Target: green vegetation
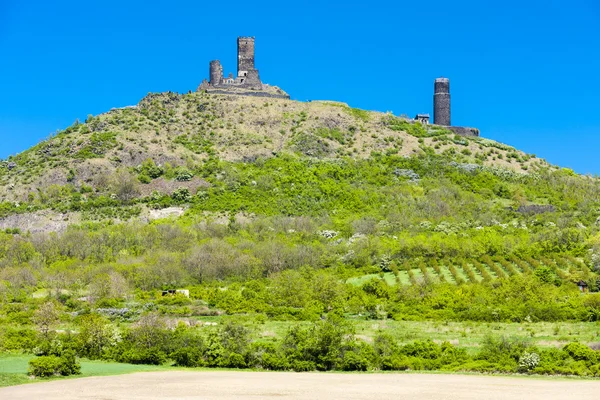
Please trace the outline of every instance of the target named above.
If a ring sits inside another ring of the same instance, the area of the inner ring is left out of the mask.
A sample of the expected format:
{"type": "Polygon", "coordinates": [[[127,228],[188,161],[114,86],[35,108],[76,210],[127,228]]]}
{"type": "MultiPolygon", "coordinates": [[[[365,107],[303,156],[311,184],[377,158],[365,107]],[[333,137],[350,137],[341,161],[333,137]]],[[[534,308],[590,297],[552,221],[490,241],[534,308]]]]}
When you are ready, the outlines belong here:
{"type": "MultiPolygon", "coordinates": [[[[168,367],[145,365],[138,365],[110,362],[99,360],[92,360],[83,359],[79,360],[81,368],[80,374],[70,376],[72,377],[84,377],[97,376],[116,375],[136,372],[157,371],[164,370],[168,367]]],[[[10,354],[0,356],[0,387],[17,385],[34,382],[28,374],[28,367],[31,360],[36,359],[31,355],[21,355],[10,354]]],[[[55,375],[45,379],[62,379],[66,377],[55,375]]]]}
{"type": "Polygon", "coordinates": [[[116,147],[116,138],[117,134],[113,132],[104,132],[100,133],[93,133],[88,140],[84,139],[80,139],[77,143],[81,146],[75,154],[75,158],[87,159],[90,158],[98,158],[104,156],[108,150],[116,147]]]}
{"type": "MultiPolygon", "coordinates": [[[[71,375],[88,371],[87,359],[142,365],[290,370],[408,370],[490,371],[597,376],[600,310],[600,181],[551,167],[510,147],[489,140],[466,138],[399,118],[336,105],[269,102],[195,94],[183,95],[148,95],[137,108],[122,109],[78,123],[45,142],[0,164],[0,177],[6,201],[0,202],[0,217],[6,225],[0,231],[0,352],[34,355],[29,373],[39,376],[71,375]],[[65,223],[56,229],[29,231],[29,220],[44,219],[48,214],[65,223]],[[188,288],[191,297],[162,295],[162,290],[188,288]],[[36,177],[50,177],[36,186],[36,177]]],[[[19,383],[23,378],[0,374],[3,384],[19,383]]]]}

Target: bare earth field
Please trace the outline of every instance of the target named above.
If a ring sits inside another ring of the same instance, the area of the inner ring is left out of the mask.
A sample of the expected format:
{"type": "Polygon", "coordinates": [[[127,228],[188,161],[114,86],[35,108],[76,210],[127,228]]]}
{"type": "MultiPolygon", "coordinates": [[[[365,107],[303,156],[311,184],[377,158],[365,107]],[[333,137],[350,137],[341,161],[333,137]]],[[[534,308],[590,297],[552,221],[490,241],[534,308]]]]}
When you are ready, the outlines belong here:
{"type": "Polygon", "coordinates": [[[444,399],[448,400],[463,399],[511,400],[516,399],[542,400],[587,399],[595,398],[600,390],[600,381],[544,379],[455,375],[400,374],[339,374],[315,373],[201,372],[176,371],[172,372],[155,372],[105,377],[94,377],[15,386],[0,389],[0,398],[13,400],[24,399],[66,400],[77,399],[111,400],[116,399],[140,400],[165,399],[260,399],[275,398],[298,399],[393,399],[414,400],[444,399]]]}

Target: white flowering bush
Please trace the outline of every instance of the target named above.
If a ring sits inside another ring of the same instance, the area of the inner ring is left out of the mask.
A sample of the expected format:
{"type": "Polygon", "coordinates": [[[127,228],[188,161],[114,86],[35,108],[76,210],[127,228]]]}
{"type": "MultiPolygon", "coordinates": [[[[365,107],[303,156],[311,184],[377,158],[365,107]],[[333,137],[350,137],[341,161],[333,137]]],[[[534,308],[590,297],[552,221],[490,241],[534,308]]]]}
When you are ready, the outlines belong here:
{"type": "Polygon", "coordinates": [[[348,239],[348,244],[352,244],[363,239],[366,239],[367,237],[366,235],[359,233],[357,233],[348,239]]]}
{"type": "Polygon", "coordinates": [[[324,238],[328,239],[332,239],[336,237],[339,233],[335,231],[331,230],[323,230],[318,232],[318,235],[324,238]]]}
{"type": "Polygon", "coordinates": [[[594,270],[596,271],[600,271],[600,251],[592,249],[591,256],[592,265],[594,270]]]}
{"type": "Polygon", "coordinates": [[[537,367],[540,361],[540,357],[537,353],[533,352],[529,353],[530,352],[524,352],[519,359],[519,370],[524,371],[530,371],[537,367]]]}

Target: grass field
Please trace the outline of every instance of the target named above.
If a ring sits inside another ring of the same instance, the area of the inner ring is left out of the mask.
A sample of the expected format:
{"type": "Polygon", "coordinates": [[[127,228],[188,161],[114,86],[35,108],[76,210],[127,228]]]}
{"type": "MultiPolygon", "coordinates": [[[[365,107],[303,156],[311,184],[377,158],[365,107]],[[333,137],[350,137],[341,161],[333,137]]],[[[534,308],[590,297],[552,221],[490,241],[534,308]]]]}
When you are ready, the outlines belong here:
{"type": "MultiPolygon", "coordinates": [[[[143,365],[124,364],[120,363],[99,361],[81,360],[81,375],[78,375],[66,378],[52,378],[55,379],[66,379],[83,377],[117,375],[136,372],[161,371],[171,368],[170,367],[143,365]]],[[[42,379],[35,379],[31,378],[27,375],[28,361],[34,357],[30,355],[10,355],[0,355],[0,387],[5,386],[10,386],[32,382],[41,381],[42,379]]],[[[43,379],[45,381],[50,379],[43,379]]]]}

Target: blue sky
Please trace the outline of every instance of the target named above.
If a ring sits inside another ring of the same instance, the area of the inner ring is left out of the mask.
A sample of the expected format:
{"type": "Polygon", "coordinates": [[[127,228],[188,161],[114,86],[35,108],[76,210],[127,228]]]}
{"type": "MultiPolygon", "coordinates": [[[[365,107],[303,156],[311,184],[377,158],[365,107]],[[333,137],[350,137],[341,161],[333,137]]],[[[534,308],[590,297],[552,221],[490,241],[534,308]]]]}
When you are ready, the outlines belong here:
{"type": "Polygon", "coordinates": [[[355,107],[411,115],[432,111],[433,79],[442,75],[451,79],[453,124],[479,127],[483,136],[507,143],[582,173],[600,174],[600,8],[599,0],[455,1],[424,0],[420,1],[264,1],[211,3],[202,1],[34,1],[0,0],[0,158],[20,152],[76,120],[117,107],[136,104],[147,92],[194,90],[208,74],[208,61],[220,58],[226,72],[236,72],[236,36],[256,36],[256,63],[264,82],[280,86],[298,100],[327,99],[344,101],[355,107]]]}

